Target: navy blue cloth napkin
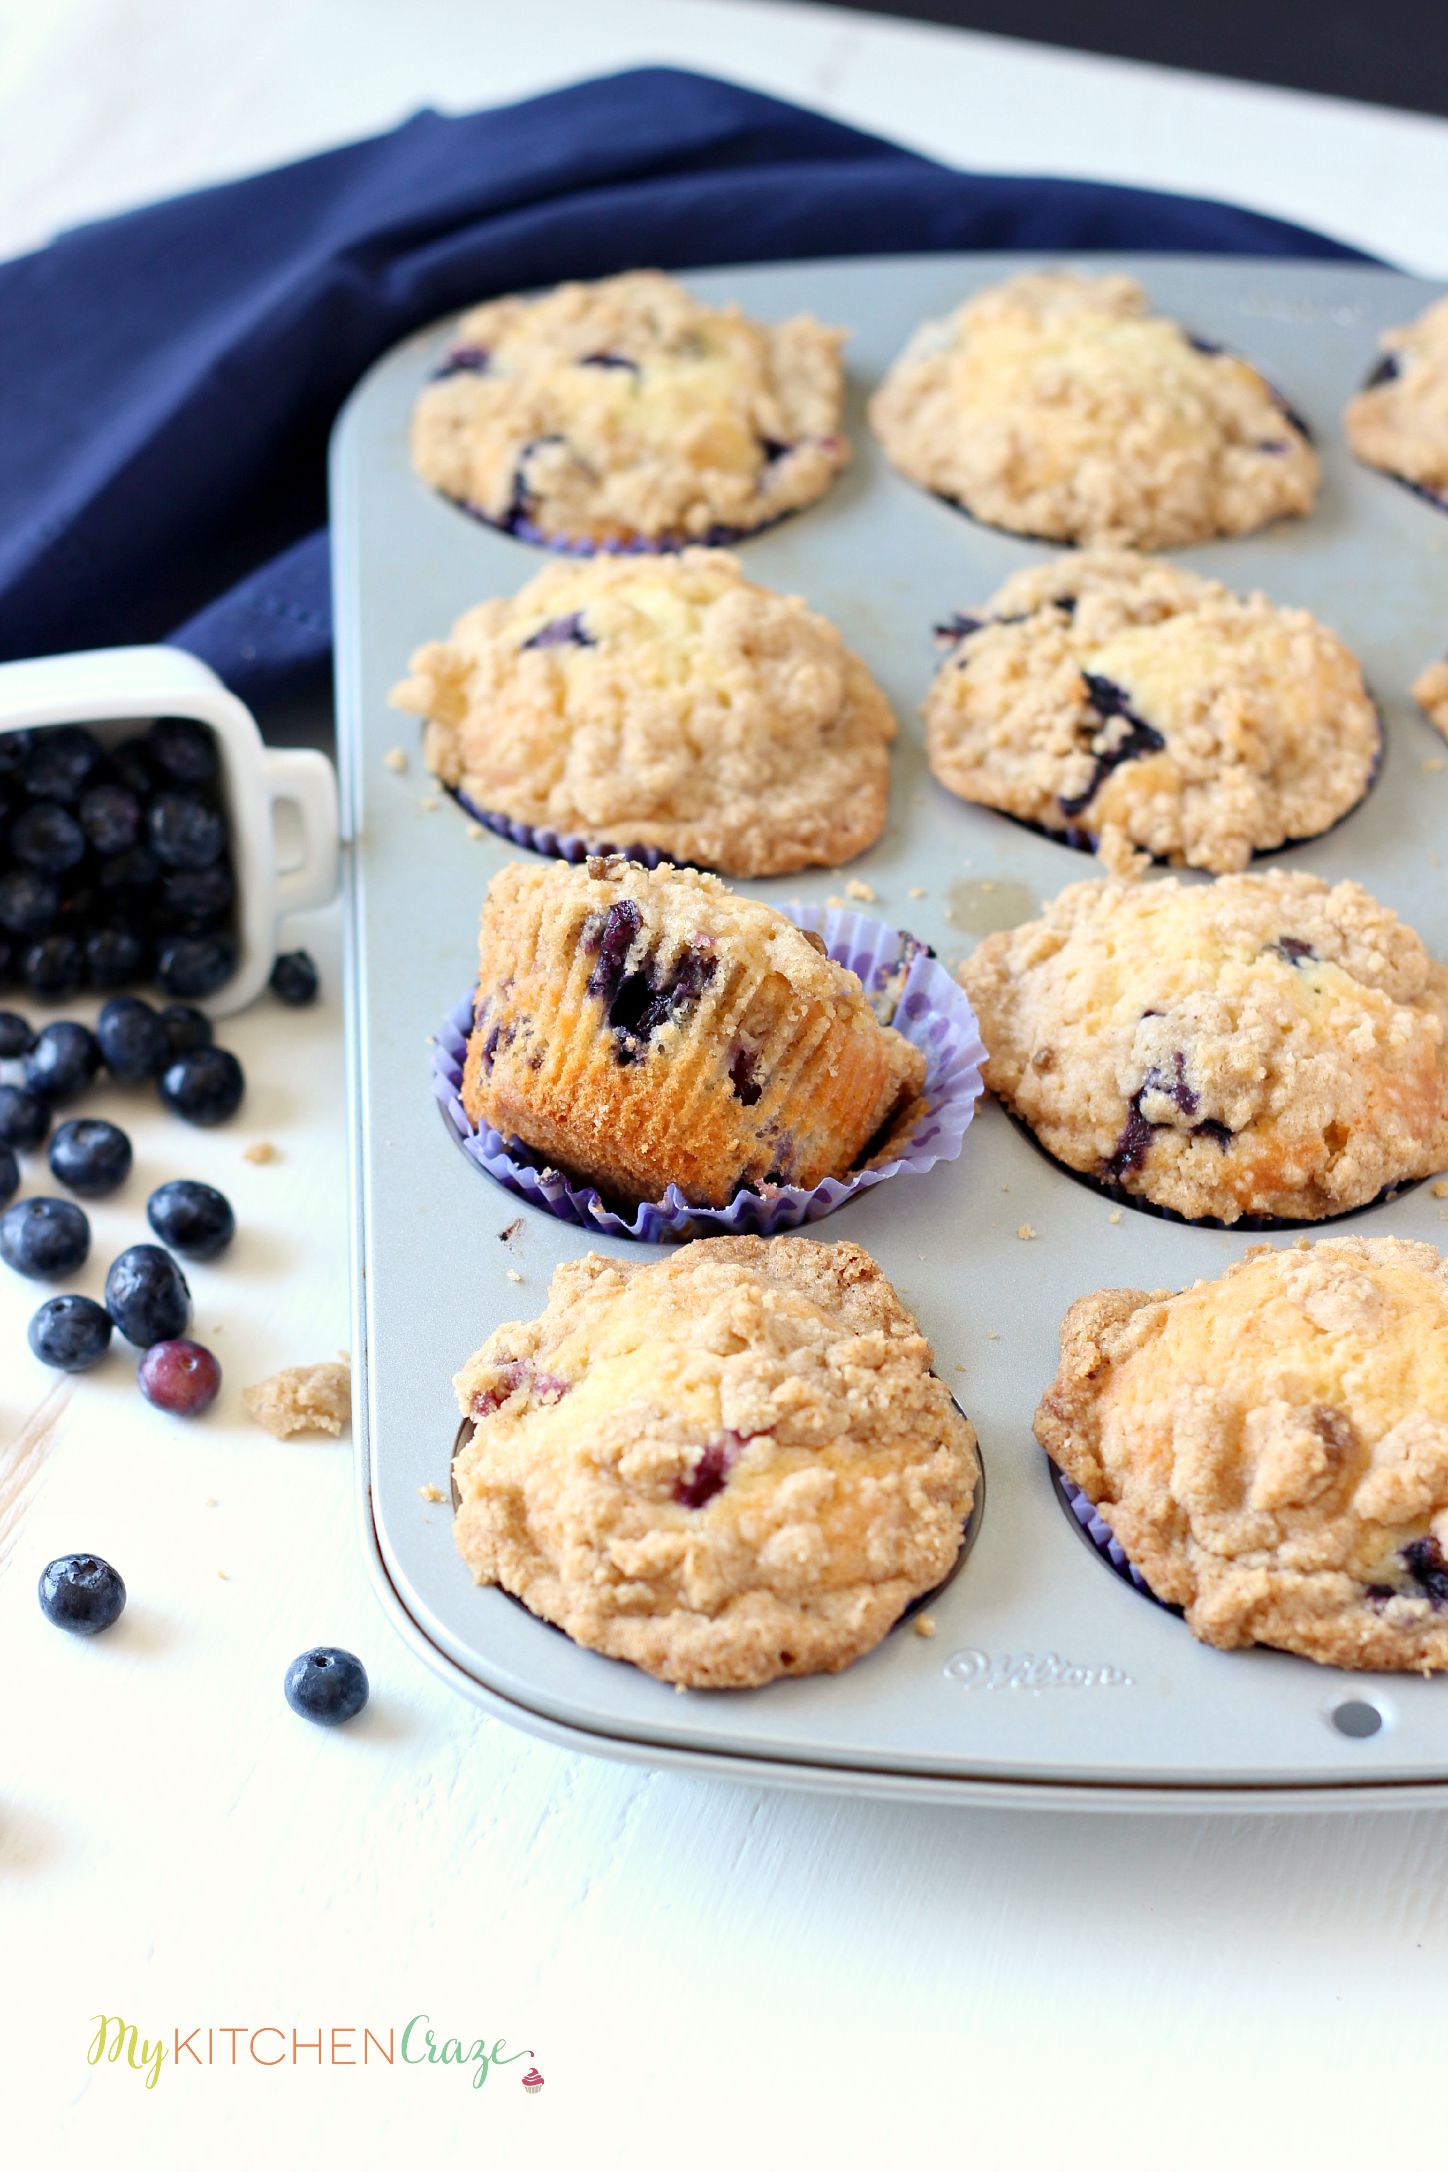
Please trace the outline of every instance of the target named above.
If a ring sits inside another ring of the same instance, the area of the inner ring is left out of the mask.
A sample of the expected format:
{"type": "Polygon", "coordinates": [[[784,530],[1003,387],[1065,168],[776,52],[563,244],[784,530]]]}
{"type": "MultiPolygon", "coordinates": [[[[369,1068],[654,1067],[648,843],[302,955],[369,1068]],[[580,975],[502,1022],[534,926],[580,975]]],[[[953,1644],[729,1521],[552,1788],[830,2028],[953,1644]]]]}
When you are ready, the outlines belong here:
{"type": "Polygon", "coordinates": [[[722,81],[666,69],[640,69],[463,118],[423,111],[386,135],[73,231],[31,256],[0,266],[0,657],[173,637],[209,661],[242,697],[258,703],[304,691],[326,670],[330,639],[325,524],[325,443],[336,411],[362,370],[402,335],[448,310],[512,288],[648,265],[668,268],[827,254],[963,249],[1134,249],[1352,258],[1358,252],[1292,225],[1224,205],[1090,183],[959,173],[824,117],[722,81]]]}

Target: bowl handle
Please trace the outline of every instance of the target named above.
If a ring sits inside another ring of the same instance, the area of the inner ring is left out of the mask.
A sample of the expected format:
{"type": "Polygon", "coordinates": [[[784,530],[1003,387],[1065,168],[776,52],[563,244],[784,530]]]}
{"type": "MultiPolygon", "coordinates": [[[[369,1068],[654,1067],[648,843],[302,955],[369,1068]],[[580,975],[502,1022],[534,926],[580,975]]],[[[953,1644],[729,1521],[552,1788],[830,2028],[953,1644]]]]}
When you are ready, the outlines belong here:
{"type": "Polygon", "coordinates": [[[289,802],[297,812],[303,839],[301,855],[294,865],[278,871],[276,896],[279,915],[299,912],[329,904],[336,895],[339,869],[339,822],[337,778],[331,762],[322,752],[309,749],[268,749],[265,757],[268,788],[273,803],[289,802]]]}

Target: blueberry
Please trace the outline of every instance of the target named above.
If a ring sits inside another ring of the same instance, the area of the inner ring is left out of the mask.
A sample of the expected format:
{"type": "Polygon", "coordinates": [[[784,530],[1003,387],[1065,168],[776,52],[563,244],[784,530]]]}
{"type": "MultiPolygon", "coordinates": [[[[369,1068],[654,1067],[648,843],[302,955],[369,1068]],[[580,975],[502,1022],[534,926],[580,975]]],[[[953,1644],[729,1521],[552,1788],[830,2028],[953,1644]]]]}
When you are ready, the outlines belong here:
{"type": "Polygon", "coordinates": [[[205,998],[222,986],[235,970],[237,955],[235,942],[227,934],[177,936],[162,943],[157,956],[156,978],[164,991],[171,996],[184,999],[205,998]]]}
{"type": "Polygon", "coordinates": [[[17,1159],[12,1149],[7,1146],[0,1146],[0,1207],[6,1205],[14,1196],[19,1187],[20,1175],[17,1159]]]}
{"type": "Polygon", "coordinates": [[[181,1057],[211,1045],[215,1036],[211,1020],[202,1012],[184,1004],[176,1003],[165,1007],[160,1014],[172,1057],[181,1057]]]}
{"type": "Polygon", "coordinates": [[[219,761],[214,733],[198,721],[187,718],[162,718],[152,726],[144,740],[145,758],[149,765],[167,779],[183,786],[203,786],[214,782],[219,773],[219,761]]]}
{"type": "Polygon", "coordinates": [[[44,874],[58,877],[77,866],[86,855],[86,837],[74,814],[55,801],[35,801],[17,817],[9,832],[9,846],[12,857],[22,865],[44,874]]]}
{"type": "Polygon", "coordinates": [[[110,751],[109,766],[114,779],[141,800],[147,800],[158,788],[160,777],[151,760],[147,735],[139,735],[124,742],[110,751]]]}
{"type": "Polygon", "coordinates": [[[184,1336],[190,1313],[189,1288],[181,1271],[167,1252],[151,1244],[129,1246],[110,1266],[105,1285],[105,1307],[125,1339],[141,1348],[184,1336]]]}
{"type": "Polygon", "coordinates": [[[30,1152],[43,1142],[50,1128],[51,1112],[49,1104],[44,1097],[13,1085],[0,1085],[0,1143],[11,1149],[30,1152]]]}
{"type": "Polygon", "coordinates": [[[144,1396],[155,1406],[184,1417],[200,1416],[215,1400],[221,1386],[221,1369],[214,1355],[203,1346],[184,1338],[154,1342],[145,1350],[138,1367],[138,1383],[144,1396]]]}
{"type": "Polygon", "coordinates": [[[99,855],[108,858],[133,849],[140,844],[142,825],[141,798],[123,783],[111,782],[96,785],[86,792],[79,803],[79,826],[85,838],[99,855]]]}
{"type": "Polygon", "coordinates": [[[112,1322],[103,1308],[90,1298],[69,1293],[47,1300],[32,1317],[28,1331],[29,1348],[40,1361],[63,1372],[78,1372],[91,1368],[105,1355],[112,1337],[112,1322]]]}
{"type": "Polygon", "coordinates": [[[150,945],[139,935],[125,927],[112,926],[96,930],[86,938],[83,946],[86,978],[92,988],[102,991],[123,987],[147,977],[153,960],[150,945]]]}
{"type": "Polygon", "coordinates": [[[283,1003],[293,1007],[303,1007],[315,1001],[319,991],[319,977],[315,963],[307,951],[300,950],[279,955],[274,962],[269,982],[271,990],[283,1003]]]}
{"type": "Polygon", "coordinates": [[[25,1019],[17,1013],[9,1011],[0,1011],[0,1059],[14,1059],[22,1057],[35,1046],[35,1033],[25,1019]]]}
{"type": "Polygon", "coordinates": [[[169,874],[163,879],[155,913],[159,932],[166,933],[209,927],[223,921],[231,911],[235,898],[235,881],[228,862],[222,860],[206,868],[169,874]]]}
{"type": "Polygon", "coordinates": [[[133,1158],[131,1142],[122,1129],[104,1119],[71,1119],[59,1126],[50,1143],[48,1159],[52,1176],[70,1191],[84,1198],[104,1198],[121,1187],[130,1173],[133,1158]]]}
{"type": "Polygon", "coordinates": [[[244,1076],[238,1060],[230,1052],[209,1046],[175,1060],[161,1075],[160,1092],[167,1107],[187,1121],[207,1127],[223,1122],[235,1112],[244,1094],[244,1076]]]}
{"type": "Polygon", "coordinates": [[[113,998],[102,1007],[97,1019],[96,1036],[106,1068],[114,1079],[125,1084],[140,1083],[155,1078],[170,1059],[170,1043],[162,1016],[141,998],[126,995],[113,998]]]}
{"type": "Polygon", "coordinates": [[[39,1580],[38,1593],[41,1609],[52,1624],[74,1634],[91,1636],[112,1626],[127,1604],[124,1581],[109,1563],[93,1555],[75,1554],[54,1559],[46,1566],[39,1580]]]}
{"type": "Polygon", "coordinates": [[[95,737],[82,726],[62,725],[36,731],[25,770],[25,784],[31,796],[73,803],[79,800],[105,759],[95,737]]]}
{"type": "Polygon", "coordinates": [[[45,1026],[37,1037],[35,1047],[24,1060],[24,1084],[54,1104],[69,1102],[85,1091],[100,1071],[102,1060],[99,1044],[91,1030],[76,1022],[63,1020],[45,1026]]]}
{"type": "Polygon", "coordinates": [[[229,1202],[221,1192],[200,1181],[180,1179],[163,1184],[152,1193],[147,1205],[147,1216],[153,1230],[166,1246],[188,1258],[211,1259],[223,1251],[231,1242],[235,1232],[235,1217],[229,1202]]]}
{"type": "Polygon", "coordinates": [[[0,1213],[0,1260],[30,1279],[57,1280],[76,1273],[89,1254],[90,1228],[84,1212],[70,1202],[48,1196],[21,1201],[0,1213]]]}
{"type": "Polygon", "coordinates": [[[221,815],[192,793],[162,792],[151,803],[147,816],[147,840],[157,861],[166,868],[193,870],[210,866],[222,856],[227,838],[221,815]]]}
{"type": "Polygon", "coordinates": [[[62,1000],[77,992],[83,984],[85,973],[84,953],[80,941],[70,934],[58,933],[44,937],[27,946],[22,955],[22,978],[28,992],[42,999],[62,1000]]]}
{"type": "Polygon", "coordinates": [[[7,786],[17,786],[21,781],[33,747],[34,731],[23,729],[15,731],[0,732],[0,781],[7,786]]]}
{"type": "Polygon", "coordinates": [[[156,890],[161,878],[161,870],[153,854],[142,845],[117,854],[103,862],[100,872],[100,887],[118,908],[133,908],[156,890]]]}
{"type": "Polygon", "coordinates": [[[59,892],[54,880],[33,871],[13,870],[0,877],[0,926],[16,936],[38,937],[50,931],[59,908],[59,892]]]}
{"type": "Polygon", "coordinates": [[[355,1655],[336,1647],[315,1647],[293,1660],[287,1671],[284,1684],[286,1699],[293,1711],[318,1725],[333,1726],[353,1719],[368,1702],[369,1684],[365,1668],[355,1655]]]}

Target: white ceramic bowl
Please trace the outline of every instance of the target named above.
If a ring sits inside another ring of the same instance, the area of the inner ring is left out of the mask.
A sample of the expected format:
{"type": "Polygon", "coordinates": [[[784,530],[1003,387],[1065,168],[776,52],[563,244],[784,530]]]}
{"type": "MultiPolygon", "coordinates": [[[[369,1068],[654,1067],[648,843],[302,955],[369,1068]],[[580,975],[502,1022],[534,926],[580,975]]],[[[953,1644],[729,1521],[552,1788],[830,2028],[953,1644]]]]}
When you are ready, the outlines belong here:
{"type": "Polygon", "coordinates": [[[328,903],[337,889],[339,848],[337,782],[331,762],[317,750],[268,748],[249,710],[205,664],[181,649],[155,646],[89,651],[0,665],[0,731],[68,723],[87,725],[105,746],[131,736],[137,725],[164,715],[192,718],[213,730],[221,762],[221,788],[237,885],[238,966],[229,981],[200,1007],[219,1017],[238,1011],[254,999],[267,983],[276,951],[278,925],[284,916],[328,903]],[[284,866],[279,857],[276,811],[280,805],[293,808],[300,849],[284,866]]]}

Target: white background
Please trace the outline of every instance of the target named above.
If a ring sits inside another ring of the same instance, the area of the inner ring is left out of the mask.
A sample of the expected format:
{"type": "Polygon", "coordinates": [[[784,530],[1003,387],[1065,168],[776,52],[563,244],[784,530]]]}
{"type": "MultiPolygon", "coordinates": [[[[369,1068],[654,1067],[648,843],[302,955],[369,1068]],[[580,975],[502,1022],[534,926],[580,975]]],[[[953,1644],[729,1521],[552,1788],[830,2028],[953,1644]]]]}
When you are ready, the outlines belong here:
{"type": "MultiPolygon", "coordinates": [[[[189,1134],[117,1095],[141,1165],[121,1200],[96,1208],[92,1291],[163,1175],[204,1174],[232,1193],[244,1232],[228,1259],[193,1273],[198,1327],[228,1371],[223,1405],[191,1430],[144,1409],[123,1359],[59,1388],[23,1349],[24,1322],[41,1292],[5,1276],[0,1329],[0,2133],[15,2164],[393,2164],[889,2164],[957,2158],[981,2166],[1354,2166],[1433,2153],[1441,2120],[1446,1826],[1434,1815],[1242,1820],[885,1809],[715,1785],[570,1758],[481,1719],[420,1669],[380,1616],[359,1559],[346,1445],[272,1442],[240,1419],[238,1387],[283,1363],[329,1356],[347,1337],[336,915],[297,928],[323,965],[326,1005],[297,1015],[265,1002],[228,1032],[253,1082],[244,1114],[222,1135],[189,1134]],[[455,2070],[253,2065],[141,2077],[84,2064],[91,2014],[107,2007],[148,2028],[396,2026],[425,2009],[443,2034],[531,2047],[547,2081],[536,2099],[502,2066],[479,2093],[455,2070]],[[48,1629],[33,1599],[42,1562],[78,1546],[113,1557],[132,1591],[121,1627],[91,1646],[48,1629]],[[316,1639],[361,1651],[375,1687],[366,1718],[332,1737],[302,1726],[281,1701],[286,1661],[316,1639]],[[281,1150],[269,1167],[241,1159],[255,1138],[281,1150]]],[[[665,0],[0,0],[0,252],[27,248],[68,222],[381,128],[422,102],[464,108],[638,60],[677,60],[760,83],[969,166],[1082,174],[1208,191],[1322,226],[1420,271],[1448,273],[1448,124],[818,9],[665,0]]]]}

